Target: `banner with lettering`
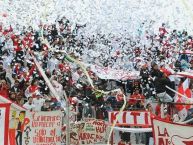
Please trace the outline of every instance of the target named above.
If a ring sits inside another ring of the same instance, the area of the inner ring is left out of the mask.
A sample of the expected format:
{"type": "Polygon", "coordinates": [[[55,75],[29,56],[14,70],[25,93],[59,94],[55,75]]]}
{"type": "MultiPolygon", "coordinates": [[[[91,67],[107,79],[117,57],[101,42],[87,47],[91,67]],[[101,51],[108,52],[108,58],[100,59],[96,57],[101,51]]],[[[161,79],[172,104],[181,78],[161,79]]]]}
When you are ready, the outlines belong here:
{"type": "Polygon", "coordinates": [[[60,111],[52,111],[50,112],[32,112],[34,113],[28,112],[26,114],[26,118],[29,122],[30,123],[26,124],[25,125],[22,137],[22,145],[61,145],[61,137],[62,119],[62,112],[60,111]]]}
{"type": "Polygon", "coordinates": [[[8,133],[9,123],[9,118],[10,104],[0,104],[0,145],[8,145],[8,137],[9,131],[8,133]]]}
{"type": "Polygon", "coordinates": [[[186,125],[173,123],[164,121],[160,119],[153,119],[153,130],[155,145],[170,145],[168,144],[177,145],[193,145],[193,126],[186,125]]]}
{"type": "Polygon", "coordinates": [[[9,141],[9,145],[22,145],[22,135],[24,131],[24,126],[28,124],[29,122],[29,121],[26,117],[25,119],[26,112],[24,111],[15,111],[11,110],[10,112],[9,121],[9,136],[8,134],[9,141]]]}
{"type": "MultiPolygon", "coordinates": [[[[140,126],[144,127],[147,126],[151,126],[151,121],[150,112],[144,111],[123,111],[122,113],[121,111],[120,117],[119,117],[116,125],[133,126],[140,126]]],[[[116,120],[116,116],[117,116],[119,112],[117,111],[111,111],[113,112],[109,112],[108,117],[109,115],[109,123],[111,123],[111,124],[116,120]]]]}
{"type": "MultiPolygon", "coordinates": [[[[80,145],[84,144],[91,145],[96,143],[100,143],[104,144],[106,142],[108,134],[107,131],[108,133],[107,124],[106,126],[105,121],[101,120],[91,119],[91,120],[83,122],[73,123],[70,126],[71,129],[70,134],[70,144],[73,145],[80,145]]],[[[62,138],[65,139],[65,137],[62,138]]],[[[64,131],[65,133],[65,130],[64,131]]]]}

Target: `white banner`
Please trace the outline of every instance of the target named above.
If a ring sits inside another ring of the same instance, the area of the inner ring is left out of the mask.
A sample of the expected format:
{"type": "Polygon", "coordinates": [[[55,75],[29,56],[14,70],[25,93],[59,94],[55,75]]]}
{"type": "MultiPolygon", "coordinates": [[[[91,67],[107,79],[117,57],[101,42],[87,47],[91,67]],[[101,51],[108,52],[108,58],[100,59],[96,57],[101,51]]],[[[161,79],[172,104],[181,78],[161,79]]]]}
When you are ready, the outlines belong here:
{"type": "MultiPolygon", "coordinates": [[[[87,119],[79,122],[73,123],[70,124],[70,145],[86,145],[101,144],[105,144],[107,140],[109,133],[109,129],[104,120],[99,120],[91,118],[89,118],[87,119]]],[[[63,143],[66,142],[66,127],[64,127],[63,132],[63,143]]]]}
{"type": "Polygon", "coordinates": [[[8,135],[9,119],[9,110],[10,104],[0,104],[0,145],[8,145],[8,135]]]}
{"type": "Polygon", "coordinates": [[[181,124],[171,123],[156,119],[153,119],[153,129],[155,145],[189,145],[193,145],[193,126],[183,125],[181,124]]]}
{"type": "Polygon", "coordinates": [[[62,112],[60,111],[53,111],[49,112],[32,112],[34,113],[28,112],[26,114],[26,118],[29,119],[29,123],[26,125],[25,126],[23,136],[23,141],[22,145],[61,145],[61,137],[62,119],[62,112]]]}
{"type": "Polygon", "coordinates": [[[96,65],[91,65],[91,67],[90,65],[91,69],[99,78],[104,79],[120,80],[136,79],[140,78],[139,77],[139,71],[128,71],[113,69],[112,68],[100,67],[96,65]]]}
{"type": "MultiPolygon", "coordinates": [[[[123,111],[120,115],[119,119],[118,117],[117,125],[136,126],[151,126],[151,123],[150,112],[144,111],[123,111]]],[[[111,123],[112,124],[115,120],[119,112],[117,111],[111,111],[113,112],[109,112],[109,123],[111,123]]]]}

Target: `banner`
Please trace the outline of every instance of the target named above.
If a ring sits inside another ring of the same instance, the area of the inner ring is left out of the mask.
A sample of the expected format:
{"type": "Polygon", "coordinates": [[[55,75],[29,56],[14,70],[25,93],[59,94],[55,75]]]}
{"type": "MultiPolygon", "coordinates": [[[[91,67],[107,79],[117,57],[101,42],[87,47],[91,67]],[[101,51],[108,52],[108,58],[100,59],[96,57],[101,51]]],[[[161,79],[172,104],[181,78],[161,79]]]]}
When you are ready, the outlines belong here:
{"type": "Polygon", "coordinates": [[[9,122],[9,118],[10,104],[0,104],[0,145],[8,145],[8,134],[9,122]]]}
{"type": "MultiPolygon", "coordinates": [[[[143,126],[141,127],[145,126],[148,127],[146,126],[151,126],[151,123],[150,112],[144,111],[123,111],[122,113],[121,111],[120,117],[119,117],[116,125],[134,126],[143,126]]],[[[115,121],[117,116],[119,112],[117,111],[111,111],[113,112],[109,112],[108,117],[109,115],[109,123],[111,123],[111,124],[115,121]]]]}
{"type": "Polygon", "coordinates": [[[9,121],[9,137],[8,135],[9,141],[9,145],[22,145],[22,135],[24,131],[24,126],[29,123],[29,120],[25,118],[26,112],[24,111],[15,111],[11,110],[10,112],[9,121]]]}
{"type": "Polygon", "coordinates": [[[26,114],[26,118],[28,121],[27,125],[26,123],[25,125],[22,137],[22,145],[61,145],[61,137],[62,119],[62,112],[60,111],[52,111],[50,112],[32,112],[34,113],[28,112],[26,114]]]}
{"type": "MultiPolygon", "coordinates": [[[[108,135],[107,130],[107,124],[106,126],[105,121],[101,120],[91,119],[91,120],[83,122],[73,123],[70,126],[71,129],[70,134],[70,144],[73,145],[80,145],[84,144],[91,145],[97,143],[105,143],[108,135]]],[[[64,135],[63,139],[65,140],[66,138],[64,135]]],[[[64,131],[65,133],[65,128],[64,131]]],[[[65,142],[64,140],[63,142],[65,142]]]]}
{"type": "Polygon", "coordinates": [[[102,67],[95,65],[90,65],[91,69],[99,78],[104,79],[120,80],[137,79],[139,78],[139,71],[125,71],[120,69],[120,70],[110,68],[102,67]]]}
{"type": "Polygon", "coordinates": [[[169,122],[166,122],[162,120],[158,119],[153,119],[153,130],[155,145],[170,145],[168,144],[175,145],[193,145],[193,126],[186,125],[173,123],[169,122]]]}

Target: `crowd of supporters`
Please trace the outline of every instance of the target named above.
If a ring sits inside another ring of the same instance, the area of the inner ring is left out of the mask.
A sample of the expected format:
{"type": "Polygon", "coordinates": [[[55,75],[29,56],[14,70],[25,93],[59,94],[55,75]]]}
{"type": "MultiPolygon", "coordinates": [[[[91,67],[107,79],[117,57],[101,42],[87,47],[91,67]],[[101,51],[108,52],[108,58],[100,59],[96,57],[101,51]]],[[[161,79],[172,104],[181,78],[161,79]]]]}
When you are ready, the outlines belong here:
{"type": "MultiPolygon", "coordinates": [[[[148,110],[157,116],[161,116],[160,106],[164,103],[165,110],[168,120],[173,120],[173,115],[178,114],[178,119],[183,121],[191,117],[191,106],[176,105],[172,105],[173,102],[185,103],[175,91],[179,92],[179,88],[184,84],[187,76],[180,77],[176,75],[179,72],[190,72],[193,68],[193,62],[192,55],[193,43],[192,36],[185,31],[169,30],[163,23],[158,32],[152,32],[146,31],[142,36],[134,37],[128,35],[124,38],[119,38],[112,34],[107,35],[101,34],[90,36],[85,36],[81,33],[87,25],[77,25],[73,29],[70,22],[65,17],[52,25],[40,25],[39,30],[35,30],[31,27],[24,27],[22,31],[18,33],[13,30],[11,26],[5,29],[2,25],[0,28],[0,95],[11,100],[13,102],[18,104],[31,111],[48,111],[61,109],[65,111],[65,107],[64,90],[71,104],[71,112],[74,114],[76,122],[85,117],[95,117],[99,119],[103,119],[108,120],[108,111],[119,110],[123,103],[123,97],[126,96],[127,102],[125,110],[148,110]],[[107,67],[129,71],[140,71],[139,78],[131,80],[108,80],[102,79],[93,72],[89,66],[86,70],[91,78],[95,88],[91,85],[83,68],[67,57],[69,56],[84,63],[100,65],[102,67],[107,67]],[[36,66],[33,56],[37,59],[59,96],[59,101],[55,98],[46,83],[42,75],[36,66]],[[108,94],[98,93],[95,89],[107,91],[119,88],[121,90],[117,92],[112,92],[108,94]],[[177,113],[185,108],[189,114],[183,118],[177,113]]],[[[192,82],[190,78],[188,83],[188,87],[183,97],[192,98],[192,82]]]]}

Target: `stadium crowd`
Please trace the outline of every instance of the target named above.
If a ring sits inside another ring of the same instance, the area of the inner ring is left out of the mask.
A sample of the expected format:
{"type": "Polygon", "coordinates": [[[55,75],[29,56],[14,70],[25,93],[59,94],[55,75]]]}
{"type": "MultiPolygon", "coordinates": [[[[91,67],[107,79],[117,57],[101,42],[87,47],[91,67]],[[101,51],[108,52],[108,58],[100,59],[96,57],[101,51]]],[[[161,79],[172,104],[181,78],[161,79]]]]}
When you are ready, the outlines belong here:
{"type": "MultiPolygon", "coordinates": [[[[165,24],[160,27],[158,32],[147,31],[137,37],[133,37],[128,35],[123,38],[118,37],[112,34],[106,35],[100,34],[89,36],[82,35],[85,25],[80,25],[72,26],[69,20],[64,18],[51,25],[40,25],[39,30],[35,30],[31,27],[25,28],[19,33],[14,31],[11,26],[5,29],[1,24],[0,27],[0,95],[18,104],[31,111],[46,111],[62,109],[64,104],[57,100],[50,91],[45,81],[35,65],[32,55],[34,55],[38,61],[60,97],[60,100],[64,100],[64,89],[69,99],[77,121],[81,120],[84,117],[95,117],[99,119],[103,119],[108,120],[108,111],[119,110],[123,103],[123,93],[127,98],[127,105],[125,110],[150,110],[155,114],[159,116],[161,115],[160,107],[162,102],[169,104],[164,108],[168,116],[167,120],[173,120],[173,115],[185,108],[189,109],[191,114],[191,106],[185,107],[182,105],[172,105],[172,102],[176,102],[176,93],[170,89],[178,91],[180,87],[185,81],[186,77],[175,77],[175,73],[190,71],[193,69],[193,60],[191,53],[193,46],[193,42],[192,37],[185,31],[169,30],[165,24]],[[104,67],[108,67],[116,69],[122,69],[126,71],[139,71],[140,75],[137,79],[129,80],[107,80],[99,78],[88,66],[86,69],[96,89],[108,91],[114,89],[121,88],[120,92],[112,92],[108,94],[96,93],[90,84],[84,72],[79,65],[68,59],[68,55],[82,62],[90,64],[95,64],[104,67]],[[152,105],[156,102],[157,105],[152,105]]],[[[190,80],[188,90],[184,95],[192,99],[192,83],[190,80]]],[[[183,121],[187,118],[180,118],[180,114],[178,119],[183,121]]],[[[185,103],[179,98],[177,102],[185,103]]]]}

